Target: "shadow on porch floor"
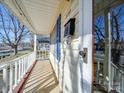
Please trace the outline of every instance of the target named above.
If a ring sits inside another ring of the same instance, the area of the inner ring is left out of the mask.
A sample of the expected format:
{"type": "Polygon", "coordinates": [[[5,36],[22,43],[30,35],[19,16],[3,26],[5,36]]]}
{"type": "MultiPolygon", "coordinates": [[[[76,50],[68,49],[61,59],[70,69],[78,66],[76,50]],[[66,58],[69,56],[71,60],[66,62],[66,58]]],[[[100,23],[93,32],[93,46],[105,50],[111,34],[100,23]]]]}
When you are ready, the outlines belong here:
{"type": "Polygon", "coordinates": [[[55,74],[49,61],[48,60],[46,61],[38,61],[33,70],[23,89],[23,92],[21,93],[62,93],[60,90],[55,74]]]}

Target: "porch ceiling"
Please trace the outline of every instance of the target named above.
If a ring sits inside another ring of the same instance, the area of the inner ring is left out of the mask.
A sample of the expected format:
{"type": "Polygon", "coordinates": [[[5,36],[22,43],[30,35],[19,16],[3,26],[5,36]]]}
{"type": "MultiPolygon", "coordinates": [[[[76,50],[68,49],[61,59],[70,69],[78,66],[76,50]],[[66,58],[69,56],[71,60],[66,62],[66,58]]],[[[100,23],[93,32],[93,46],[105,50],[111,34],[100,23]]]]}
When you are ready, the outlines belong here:
{"type": "MultiPolygon", "coordinates": [[[[45,33],[45,35],[50,33],[50,28],[52,27],[51,24],[52,26],[52,21],[55,21],[55,18],[59,5],[63,2],[67,0],[0,0],[1,1],[6,4],[9,9],[12,10],[12,11],[19,19],[20,20],[34,33],[44,35],[45,33]]],[[[95,0],[94,6],[95,10],[95,15],[99,15],[100,13],[104,12],[105,9],[109,7],[110,7],[110,8],[115,6],[123,2],[124,2],[124,0],[95,0]]]]}
{"type": "Polygon", "coordinates": [[[42,34],[42,35],[46,34],[45,35],[50,33],[50,26],[52,19],[56,12],[61,0],[3,0],[3,2],[7,5],[9,9],[11,9],[14,14],[23,22],[24,22],[25,25],[29,27],[31,31],[37,34],[42,34]]]}
{"type": "Polygon", "coordinates": [[[95,15],[98,15],[104,12],[105,10],[105,9],[114,7],[122,3],[124,3],[124,0],[94,0],[94,3],[95,15]]]}

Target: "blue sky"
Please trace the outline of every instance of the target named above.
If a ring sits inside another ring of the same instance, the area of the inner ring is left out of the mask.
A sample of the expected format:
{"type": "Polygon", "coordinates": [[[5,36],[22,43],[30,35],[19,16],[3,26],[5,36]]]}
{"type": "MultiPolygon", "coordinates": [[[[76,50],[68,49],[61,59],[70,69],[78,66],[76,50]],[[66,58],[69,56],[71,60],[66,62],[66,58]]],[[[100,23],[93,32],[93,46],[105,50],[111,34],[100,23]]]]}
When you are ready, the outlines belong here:
{"type": "MultiPolygon", "coordinates": [[[[120,36],[120,40],[124,40],[124,4],[122,4],[118,6],[113,8],[109,11],[111,11],[111,16],[112,16],[112,12],[114,12],[114,14],[118,14],[117,18],[118,20],[119,28],[120,36]],[[120,12],[119,13],[119,11],[120,11],[120,12]]],[[[104,21],[104,15],[102,15],[95,17],[95,19],[94,24],[98,26],[103,34],[104,36],[105,32],[105,28],[104,23],[105,19],[104,21]]],[[[117,35],[116,33],[116,29],[114,27],[114,35],[115,39],[117,35]]],[[[96,38],[97,38],[96,33],[94,33],[95,37],[96,38]]],[[[102,38],[101,35],[100,38],[102,38]]],[[[111,18],[112,18],[113,17],[111,17],[111,18]]]]}
{"type": "MultiPolygon", "coordinates": [[[[13,29],[13,25],[12,25],[12,22],[10,21],[10,17],[8,16],[7,12],[10,14],[12,13],[3,4],[0,4],[0,12],[4,16],[3,18],[4,18],[5,25],[7,29],[9,24],[11,24],[11,27],[13,29]],[[6,9],[6,10],[5,10],[6,9]],[[7,12],[6,11],[7,11],[7,12]]],[[[1,17],[0,17],[0,31],[3,35],[5,34],[3,30],[2,22],[1,22],[1,17]]],[[[27,37],[24,39],[24,42],[30,42],[30,37],[27,37]]],[[[9,33],[10,35],[9,36],[10,36],[10,38],[14,38],[13,36],[14,36],[11,30],[11,32],[9,33]]],[[[0,42],[1,42],[1,39],[0,39],[0,42]]],[[[27,30],[28,28],[26,28],[27,30]]]]}

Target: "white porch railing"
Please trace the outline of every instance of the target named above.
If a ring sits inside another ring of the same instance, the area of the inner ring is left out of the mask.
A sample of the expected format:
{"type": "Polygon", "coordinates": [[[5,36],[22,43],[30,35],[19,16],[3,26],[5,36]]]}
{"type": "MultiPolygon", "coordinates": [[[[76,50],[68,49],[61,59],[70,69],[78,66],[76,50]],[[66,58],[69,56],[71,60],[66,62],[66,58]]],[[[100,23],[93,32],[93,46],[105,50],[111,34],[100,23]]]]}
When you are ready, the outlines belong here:
{"type": "MultiPolygon", "coordinates": [[[[115,90],[120,93],[124,93],[124,71],[123,71],[117,67],[117,66],[112,63],[111,62],[110,71],[111,71],[110,74],[110,81],[109,79],[111,89],[114,90],[115,90]]],[[[102,68],[104,61],[104,56],[102,55],[94,55],[95,57],[95,66],[96,64],[95,69],[96,70],[95,73],[96,77],[95,78],[96,83],[101,84],[101,85],[104,84],[103,75],[104,75],[102,69],[103,71],[103,66],[102,68]]]]}
{"type": "Polygon", "coordinates": [[[49,50],[37,50],[37,54],[36,58],[40,60],[45,60],[49,59],[49,50]]]}
{"type": "Polygon", "coordinates": [[[111,64],[111,81],[110,85],[111,83],[111,88],[118,91],[120,93],[124,93],[124,71],[120,70],[117,66],[112,63],[111,64]]]}
{"type": "Polygon", "coordinates": [[[34,58],[36,58],[36,54],[35,52],[31,52],[31,53],[24,55],[13,60],[8,62],[0,63],[0,73],[2,77],[3,84],[2,85],[2,93],[12,93],[13,89],[16,87],[23,77],[24,75],[32,64],[34,63],[36,59],[34,58]]]}

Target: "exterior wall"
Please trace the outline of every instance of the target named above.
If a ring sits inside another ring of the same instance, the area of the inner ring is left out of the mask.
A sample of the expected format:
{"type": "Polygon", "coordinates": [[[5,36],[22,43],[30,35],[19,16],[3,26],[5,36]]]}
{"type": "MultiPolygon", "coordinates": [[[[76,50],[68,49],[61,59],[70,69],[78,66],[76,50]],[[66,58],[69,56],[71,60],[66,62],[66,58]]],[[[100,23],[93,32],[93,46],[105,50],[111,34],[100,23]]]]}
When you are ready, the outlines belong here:
{"type": "Polygon", "coordinates": [[[78,3],[79,4],[78,0],[73,0],[69,2],[66,2],[60,14],[61,14],[61,55],[60,62],[57,61],[56,56],[56,43],[55,39],[56,35],[55,36],[56,28],[55,30],[56,26],[54,29],[51,34],[51,45],[50,47],[51,51],[50,49],[51,53],[50,56],[51,62],[56,73],[56,75],[59,81],[60,86],[63,91],[63,93],[78,93],[78,81],[77,83],[78,77],[77,73],[78,55],[79,51],[78,47],[79,39],[78,40],[79,34],[79,7],[78,3]],[[72,36],[72,41],[70,46],[65,44],[64,37],[63,38],[64,34],[64,27],[65,23],[71,18],[76,18],[76,20],[75,25],[76,25],[75,29],[75,33],[73,37],[72,36]]]}
{"type": "MultiPolygon", "coordinates": [[[[82,0],[75,0],[70,0],[70,2],[64,2],[64,5],[56,18],[56,20],[60,13],[61,15],[61,57],[59,62],[57,61],[56,56],[56,28],[55,26],[53,30],[52,28],[51,37],[50,54],[50,58],[51,64],[52,64],[59,82],[60,86],[63,91],[63,93],[91,93],[92,80],[92,43],[92,24],[91,19],[83,19],[86,17],[86,15],[82,13],[85,12],[88,14],[90,12],[83,11],[82,7],[81,9],[80,6],[80,5],[79,1],[83,4],[84,3],[89,3],[87,2],[82,2],[82,0]],[[76,18],[75,25],[75,33],[71,40],[71,45],[67,45],[65,40],[64,37],[64,26],[66,23],[70,18],[76,18]],[[88,53],[88,64],[83,64],[83,61],[82,60],[79,55],[79,51],[83,48],[84,48],[87,47],[89,52],[88,53]],[[88,24],[87,20],[91,22],[89,26],[91,26],[91,27],[88,27],[89,22],[88,24]],[[82,28],[83,24],[85,24],[86,27],[82,28]],[[81,18],[82,17],[79,17],[84,15],[85,17],[81,18]],[[81,14],[79,11],[81,10],[82,10],[81,14]],[[83,90],[83,87],[85,87],[85,90],[83,90]],[[84,67],[85,69],[83,69],[83,65],[84,65],[84,67]],[[87,71],[82,71],[86,69],[87,71]],[[84,76],[83,78],[83,75],[86,75],[86,77],[84,76]],[[85,22],[82,21],[85,20],[85,22]],[[81,44],[85,43],[84,44],[84,45],[81,44]],[[86,22],[87,24],[84,23],[86,22]],[[84,37],[83,35],[84,33],[84,37]],[[84,78],[84,82],[83,80],[84,78]],[[82,31],[83,30],[85,31],[82,31]],[[89,79],[86,79],[87,78],[89,79]]],[[[90,16],[92,17],[92,10],[91,12],[90,10],[91,14],[90,16]]],[[[92,7],[92,5],[91,4],[88,6],[92,7]]],[[[90,1],[88,0],[83,0],[86,1],[90,1]]],[[[93,2],[89,2],[91,3],[93,2]]]]}
{"type": "Polygon", "coordinates": [[[59,72],[60,70],[59,76],[59,80],[64,93],[78,93],[78,81],[77,83],[78,77],[78,58],[79,48],[78,50],[79,42],[79,38],[78,40],[79,34],[79,4],[78,0],[72,0],[72,2],[71,3],[66,5],[66,8],[65,6],[62,12],[62,35],[61,52],[61,60],[59,64],[59,69],[60,67],[59,72]],[[63,27],[65,24],[70,18],[76,18],[75,25],[75,33],[73,37],[72,38],[71,45],[66,45],[63,37],[64,29],[64,27],[63,27]]]}

